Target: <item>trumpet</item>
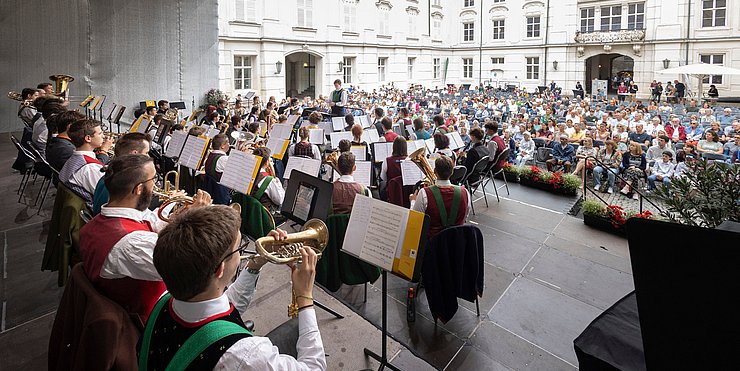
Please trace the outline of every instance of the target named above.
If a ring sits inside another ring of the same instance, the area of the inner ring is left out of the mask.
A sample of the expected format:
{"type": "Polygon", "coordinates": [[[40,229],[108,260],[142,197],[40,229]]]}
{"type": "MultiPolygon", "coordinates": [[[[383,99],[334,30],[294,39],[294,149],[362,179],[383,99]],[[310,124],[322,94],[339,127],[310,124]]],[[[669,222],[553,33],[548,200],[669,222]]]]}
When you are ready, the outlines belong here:
{"type": "Polygon", "coordinates": [[[327,164],[331,166],[334,171],[335,172],[339,174],[338,165],[338,159],[340,154],[339,150],[332,152],[328,155],[326,157],[322,163],[323,164],[327,164]]]}
{"type": "MultiPolygon", "coordinates": [[[[319,259],[328,242],[329,237],[327,225],[319,219],[310,219],[304,226],[301,232],[289,234],[285,240],[280,241],[276,240],[272,237],[263,237],[256,240],[256,245],[257,255],[243,258],[251,258],[259,256],[274,264],[287,264],[300,261],[301,257],[299,248],[304,247],[310,247],[319,255],[319,259]]],[[[288,314],[292,319],[298,316],[298,308],[294,291],[292,294],[292,301],[288,308],[288,314]]]]}

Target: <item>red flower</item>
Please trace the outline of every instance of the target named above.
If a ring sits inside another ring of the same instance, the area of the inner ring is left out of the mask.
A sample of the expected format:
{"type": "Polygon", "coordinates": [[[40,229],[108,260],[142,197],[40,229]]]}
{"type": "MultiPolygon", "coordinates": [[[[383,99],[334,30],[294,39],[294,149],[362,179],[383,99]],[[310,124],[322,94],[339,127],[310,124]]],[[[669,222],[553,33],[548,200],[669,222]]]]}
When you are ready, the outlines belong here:
{"type": "Polygon", "coordinates": [[[533,179],[535,182],[539,181],[539,178],[535,176],[533,179]]]}

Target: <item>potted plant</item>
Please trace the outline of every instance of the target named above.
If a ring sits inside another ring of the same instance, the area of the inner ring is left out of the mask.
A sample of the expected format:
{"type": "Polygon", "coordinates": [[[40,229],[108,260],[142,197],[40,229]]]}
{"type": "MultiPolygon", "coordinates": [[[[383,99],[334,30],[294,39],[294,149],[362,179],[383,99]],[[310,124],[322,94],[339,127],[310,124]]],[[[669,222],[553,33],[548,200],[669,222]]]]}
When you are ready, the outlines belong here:
{"type": "Polygon", "coordinates": [[[519,178],[519,173],[520,167],[514,166],[510,163],[506,163],[503,167],[503,172],[496,175],[495,178],[498,179],[503,179],[503,176],[505,176],[508,182],[518,182],[519,178]]]}
{"type": "Polygon", "coordinates": [[[598,201],[591,200],[583,201],[582,208],[584,219],[584,224],[588,225],[597,229],[622,236],[626,236],[625,224],[627,219],[635,217],[647,219],[651,219],[653,215],[648,209],[640,213],[633,213],[625,210],[621,207],[617,205],[606,205],[598,201]]]}
{"type": "Polygon", "coordinates": [[[228,100],[229,98],[227,95],[220,90],[213,88],[215,89],[211,89],[206,93],[205,98],[205,104],[207,105],[201,108],[205,108],[204,109],[209,105],[217,106],[219,100],[228,100]]]}

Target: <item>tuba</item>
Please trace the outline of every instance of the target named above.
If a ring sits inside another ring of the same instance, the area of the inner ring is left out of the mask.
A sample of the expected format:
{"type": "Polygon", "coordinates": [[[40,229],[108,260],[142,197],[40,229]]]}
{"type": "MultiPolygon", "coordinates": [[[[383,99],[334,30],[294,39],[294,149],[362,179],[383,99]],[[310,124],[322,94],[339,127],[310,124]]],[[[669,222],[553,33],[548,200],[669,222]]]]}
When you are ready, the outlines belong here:
{"type": "MultiPolygon", "coordinates": [[[[274,264],[287,264],[299,261],[301,257],[299,247],[311,247],[320,257],[328,242],[329,238],[328,229],[325,223],[318,219],[312,219],[306,222],[301,232],[289,234],[285,240],[278,241],[271,237],[263,237],[256,240],[256,249],[259,256],[274,264]]],[[[298,316],[298,308],[294,291],[292,294],[292,301],[288,308],[288,314],[292,319],[298,316]]]]}
{"type": "Polygon", "coordinates": [[[162,119],[173,123],[176,123],[178,118],[178,110],[175,108],[168,108],[165,112],[162,119]]]}
{"type": "Polygon", "coordinates": [[[340,153],[337,149],[337,151],[332,152],[328,155],[326,157],[322,163],[323,164],[327,164],[331,166],[334,171],[335,172],[339,174],[338,165],[338,159],[340,155],[340,153]]]}
{"type": "Polygon", "coordinates": [[[426,149],[427,148],[423,147],[416,150],[409,155],[408,159],[417,165],[420,169],[424,175],[424,177],[421,182],[421,186],[430,186],[434,185],[436,180],[436,176],[428,161],[426,157],[426,149]]]}
{"type": "Polygon", "coordinates": [[[49,79],[55,83],[55,89],[53,94],[59,97],[66,98],[68,91],[70,82],[74,81],[74,77],[64,74],[57,74],[49,76],[49,79]]]}

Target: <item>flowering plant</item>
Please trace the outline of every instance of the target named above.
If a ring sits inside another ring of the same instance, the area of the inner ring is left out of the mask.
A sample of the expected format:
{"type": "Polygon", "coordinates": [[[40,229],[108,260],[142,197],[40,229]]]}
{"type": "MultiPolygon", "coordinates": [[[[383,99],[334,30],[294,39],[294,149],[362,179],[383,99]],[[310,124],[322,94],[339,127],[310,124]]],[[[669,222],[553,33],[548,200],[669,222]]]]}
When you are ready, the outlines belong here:
{"type": "Polygon", "coordinates": [[[608,205],[606,209],[606,216],[610,221],[612,225],[616,230],[623,226],[626,222],[626,215],[623,208],[619,206],[615,205],[608,205]]]}

